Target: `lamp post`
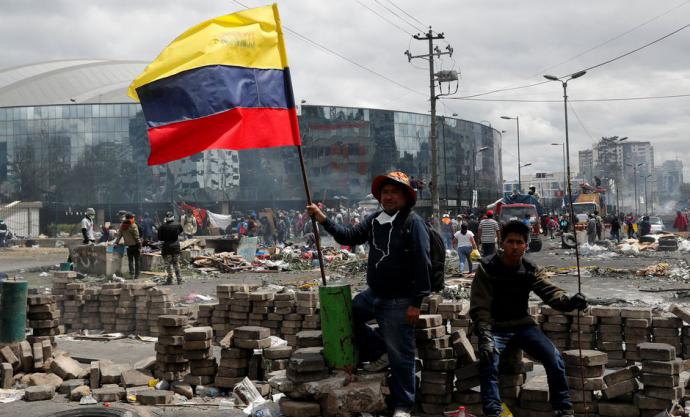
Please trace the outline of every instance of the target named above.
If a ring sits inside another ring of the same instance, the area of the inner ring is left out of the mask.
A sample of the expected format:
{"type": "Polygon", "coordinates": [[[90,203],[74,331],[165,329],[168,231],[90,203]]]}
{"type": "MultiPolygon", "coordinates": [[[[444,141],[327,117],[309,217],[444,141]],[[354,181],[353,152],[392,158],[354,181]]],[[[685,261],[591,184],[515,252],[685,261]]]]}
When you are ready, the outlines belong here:
{"type": "MultiPolygon", "coordinates": [[[[586,74],[586,71],[581,71],[571,75],[565,81],[553,75],[544,75],[545,78],[551,81],[556,81],[562,83],[564,104],[565,134],[565,139],[567,178],[567,187],[570,216],[571,222],[575,222],[574,208],[572,202],[571,177],[570,166],[569,143],[568,117],[567,98],[567,85],[569,81],[580,77],[586,74]]],[[[577,243],[577,235],[574,227],[572,228],[575,233],[576,242],[575,246],[576,262],[578,274],[578,292],[581,292],[580,268],[579,257],[579,246],[577,243]]]]}
{"type": "Polygon", "coordinates": [[[551,143],[552,146],[560,146],[562,147],[563,165],[563,185],[564,191],[567,187],[566,182],[567,182],[566,175],[566,169],[565,144],[566,143],[563,142],[559,143],[551,143]]]}
{"type": "MultiPolygon", "coordinates": [[[[620,176],[620,171],[622,170],[621,165],[617,163],[616,176],[616,204],[617,214],[620,219],[620,205],[619,194],[620,186],[619,182],[620,176]]],[[[618,142],[622,142],[630,138],[626,137],[628,136],[618,139],[618,142]]],[[[623,159],[621,156],[621,161],[622,163],[623,159]]]]}
{"type": "Polygon", "coordinates": [[[518,192],[520,193],[522,192],[521,185],[521,168],[520,163],[521,165],[520,156],[520,137],[519,120],[519,116],[512,117],[506,116],[501,116],[502,119],[509,120],[516,120],[517,132],[517,145],[518,167],[518,192]]]}
{"type": "MultiPolygon", "coordinates": [[[[474,199],[474,193],[476,189],[476,171],[477,173],[476,165],[476,161],[478,154],[487,150],[491,148],[487,146],[478,149],[473,155],[473,162],[472,166],[473,170],[472,175],[472,208],[475,208],[474,199]]],[[[477,206],[478,204],[479,197],[478,194],[478,190],[477,192],[477,206]]]]}
{"type": "Polygon", "coordinates": [[[634,164],[626,163],[628,164],[625,165],[633,167],[634,187],[635,209],[635,216],[639,215],[639,202],[637,186],[637,168],[645,164],[643,161],[642,163],[634,164]]]}

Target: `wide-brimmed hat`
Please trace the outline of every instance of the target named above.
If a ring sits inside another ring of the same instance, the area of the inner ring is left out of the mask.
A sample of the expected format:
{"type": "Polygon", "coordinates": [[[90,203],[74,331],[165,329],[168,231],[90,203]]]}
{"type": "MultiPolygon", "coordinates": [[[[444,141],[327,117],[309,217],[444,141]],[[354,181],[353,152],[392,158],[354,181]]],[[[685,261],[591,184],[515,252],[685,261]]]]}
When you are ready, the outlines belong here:
{"type": "Polygon", "coordinates": [[[382,186],[388,183],[397,184],[402,186],[409,198],[409,205],[412,206],[416,204],[417,197],[416,192],[410,185],[409,177],[405,173],[398,171],[393,171],[386,174],[375,177],[372,183],[371,190],[373,196],[380,201],[380,193],[382,186]]]}

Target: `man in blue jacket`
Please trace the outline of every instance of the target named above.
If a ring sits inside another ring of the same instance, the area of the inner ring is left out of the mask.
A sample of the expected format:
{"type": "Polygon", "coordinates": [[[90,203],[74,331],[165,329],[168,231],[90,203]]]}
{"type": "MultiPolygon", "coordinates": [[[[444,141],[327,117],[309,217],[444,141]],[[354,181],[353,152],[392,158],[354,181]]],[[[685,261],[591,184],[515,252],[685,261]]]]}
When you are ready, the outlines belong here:
{"type": "Polygon", "coordinates": [[[334,238],[338,243],[351,246],[369,243],[367,278],[368,289],[355,297],[353,301],[353,312],[356,342],[362,362],[369,362],[363,369],[370,371],[381,371],[390,365],[392,377],[389,383],[391,394],[388,404],[395,410],[394,417],[408,417],[415,401],[415,325],[419,318],[421,300],[431,292],[430,274],[431,266],[429,234],[422,218],[410,210],[416,204],[416,192],[410,185],[407,175],[401,172],[392,172],[374,178],[371,190],[383,209],[366,217],[360,222],[354,225],[337,224],[326,217],[315,204],[307,206],[307,210],[334,238]],[[366,324],[370,319],[376,319],[379,327],[377,331],[366,324]]]}

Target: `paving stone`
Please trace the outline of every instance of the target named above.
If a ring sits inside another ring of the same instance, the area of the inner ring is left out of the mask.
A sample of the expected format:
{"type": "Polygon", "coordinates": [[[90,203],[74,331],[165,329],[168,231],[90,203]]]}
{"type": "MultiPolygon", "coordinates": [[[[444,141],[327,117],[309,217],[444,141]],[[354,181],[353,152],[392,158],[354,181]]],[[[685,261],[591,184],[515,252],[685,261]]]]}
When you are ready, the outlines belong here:
{"type": "Polygon", "coordinates": [[[641,343],[637,346],[640,356],[643,360],[660,361],[668,361],[672,360],[676,358],[676,352],[674,347],[670,345],[666,344],[658,343],[651,343],[647,342],[645,343],[641,343]]]}
{"type": "Polygon", "coordinates": [[[432,360],[428,361],[424,364],[424,368],[429,370],[436,371],[451,371],[455,369],[457,363],[456,359],[441,359],[439,360],[432,360]]]}
{"type": "Polygon", "coordinates": [[[54,358],[50,366],[51,371],[59,376],[63,379],[74,379],[86,377],[87,372],[77,361],[66,355],[59,355],[54,358]]]}
{"type": "Polygon", "coordinates": [[[605,365],[597,365],[595,366],[582,367],[576,366],[567,366],[566,371],[568,376],[575,377],[594,378],[603,376],[605,369],[605,365]]]}
{"type": "Polygon", "coordinates": [[[30,386],[43,385],[48,385],[52,386],[56,390],[60,387],[63,382],[62,378],[52,373],[35,373],[29,375],[29,380],[28,382],[30,386]]]}
{"type": "Polygon", "coordinates": [[[79,401],[82,397],[86,397],[91,395],[91,390],[89,386],[85,385],[81,385],[76,387],[75,387],[70,391],[69,396],[70,400],[75,401],[79,401]]]}
{"type": "Polygon", "coordinates": [[[475,355],[473,346],[467,337],[466,333],[463,329],[452,331],[451,336],[451,344],[457,358],[461,359],[464,362],[474,362],[477,360],[475,355]]]}
{"type": "Polygon", "coordinates": [[[140,386],[147,385],[153,377],[150,371],[146,370],[130,369],[122,371],[121,378],[121,383],[126,387],[140,386]]]}
{"type": "Polygon", "coordinates": [[[606,374],[603,379],[606,385],[614,385],[618,383],[638,377],[639,377],[640,373],[640,367],[636,366],[631,366],[608,374],[606,374]]]}
{"type": "Polygon", "coordinates": [[[619,397],[625,394],[631,393],[640,389],[639,384],[636,379],[630,379],[619,383],[607,386],[602,392],[605,399],[611,399],[619,397]]]}
{"type": "Polygon", "coordinates": [[[580,350],[569,350],[563,352],[563,357],[567,366],[580,366],[580,364],[585,367],[601,365],[605,365],[608,360],[608,355],[604,352],[593,350],[583,350],[581,352],[582,359],[580,363],[580,350]]]}
{"type": "Polygon", "coordinates": [[[134,364],[133,369],[137,369],[141,370],[145,369],[152,370],[155,365],[156,361],[156,357],[154,356],[151,356],[143,358],[134,364]]]}
{"type": "Polygon", "coordinates": [[[423,314],[419,316],[419,319],[416,325],[416,329],[422,329],[436,327],[443,325],[443,317],[439,314],[423,314]]]}
{"type": "Polygon", "coordinates": [[[545,403],[549,401],[549,392],[547,379],[545,374],[544,375],[536,376],[527,381],[522,387],[521,394],[521,399],[528,401],[536,401],[545,403]]]}
{"type": "Polygon", "coordinates": [[[584,378],[567,376],[568,386],[575,389],[586,390],[600,390],[605,389],[606,385],[603,378],[584,378]]]}
{"type": "Polygon", "coordinates": [[[21,341],[19,344],[20,355],[21,369],[25,372],[32,372],[34,365],[33,354],[31,345],[26,341],[21,341]]]}
{"type": "Polygon", "coordinates": [[[670,361],[642,361],[642,372],[647,373],[665,375],[679,375],[682,370],[684,363],[682,359],[678,358],[670,361]]]}
{"type": "Polygon", "coordinates": [[[143,405],[149,405],[168,404],[172,402],[173,396],[173,392],[165,390],[146,390],[148,391],[143,391],[137,394],[137,402],[143,405]]]}
{"type": "Polygon", "coordinates": [[[14,352],[10,346],[5,346],[0,349],[0,357],[4,363],[8,363],[12,366],[13,370],[19,370],[21,363],[19,359],[14,352]]]}
{"type": "Polygon", "coordinates": [[[437,338],[446,335],[446,328],[443,326],[438,326],[430,328],[422,329],[416,329],[415,334],[416,338],[427,340],[437,338]]]}
{"type": "Polygon", "coordinates": [[[212,347],[212,340],[185,340],[183,345],[183,349],[187,351],[202,350],[206,350],[212,347]]]}
{"type": "Polygon", "coordinates": [[[322,332],[319,330],[304,330],[296,333],[298,347],[302,348],[305,347],[314,347],[323,346],[322,332]]]}
{"type": "Polygon", "coordinates": [[[183,326],[188,323],[188,319],[186,316],[178,315],[160,315],[157,322],[159,326],[168,327],[172,327],[183,326]]]}
{"type": "Polygon", "coordinates": [[[626,307],[621,309],[621,317],[625,318],[642,319],[651,319],[652,315],[651,308],[635,307],[626,307]]]}
{"type": "Polygon", "coordinates": [[[100,379],[100,361],[92,361],[90,364],[90,370],[89,375],[90,383],[90,387],[94,389],[99,388],[101,384],[100,379]]]}
{"type": "Polygon", "coordinates": [[[273,360],[280,359],[289,359],[290,356],[293,350],[293,348],[289,346],[282,346],[278,347],[268,348],[263,350],[263,354],[264,358],[273,360]]]}
{"type": "Polygon", "coordinates": [[[287,417],[317,417],[321,415],[321,408],[319,404],[320,403],[289,400],[284,398],[279,401],[281,413],[287,417]]]}
{"type": "Polygon", "coordinates": [[[644,395],[639,393],[636,393],[633,398],[634,398],[634,403],[639,409],[646,410],[652,410],[659,411],[667,409],[671,403],[669,400],[650,397],[644,395]]]}
{"type": "Polygon", "coordinates": [[[61,383],[57,391],[57,392],[64,395],[68,395],[75,388],[79,386],[85,385],[88,383],[86,379],[69,379],[71,380],[66,380],[61,383]]]}
{"type": "Polygon", "coordinates": [[[676,316],[685,322],[690,324],[690,311],[687,310],[675,304],[673,304],[669,306],[668,311],[676,316]]]}
{"type": "Polygon", "coordinates": [[[479,376],[479,361],[460,367],[455,370],[455,374],[458,379],[467,379],[479,376]]]}
{"type": "Polygon", "coordinates": [[[308,372],[321,371],[326,369],[326,365],[325,360],[322,354],[313,352],[303,352],[297,351],[289,358],[289,367],[298,372],[308,372]]]}
{"type": "Polygon", "coordinates": [[[111,385],[96,389],[92,389],[92,395],[95,400],[99,402],[116,402],[125,399],[125,389],[117,386],[111,385]]]}
{"type": "Polygon", "coordinates": [[[660,387],[665,388],[671,388],[675,387],[679,385],[680,380],[678,375],[662,375],[642,373],[640,380],[644,385],[645,387],[650,386],[660,387]]]}
{"type": "Polygon", "coordinates": [[[25,401],[36,401],[49,400],[53,398],[55,394],[55,389],[53,386],[45,385],[38,385],[34,386],[26,387],[23,397],[25,401]]]}
{"type": "Polygon", "coordinates": [[[184,329],[184,339],[190,341],[196,341],[212,339],[213,337],[213,328],[208,326],[201,327],[192,327],[184,329]]]}
{"type": "MultiPolygon", "coordinates": [[[[267,337],[263,339],[253,340],[246,339],[242,339],[235,337],[233,341],[234,346],[239,348],[246,349],[264,349],[270,347],[271,341],[270,337],[267,337]]],[[[268,334],[270,335],[270,330],[268,334]]],[[[237,332],[237,329],[234,331],[237,332]]]]}
{"type": "Polygon", "coordinates": [[[629,403],[607,402],[600,401],[598,404],[598,412],[601,417],[635,417],[639,416],[640,410],[634,405],[629,403]]]}
{"type": "Polygon", "coordinates": [[[8,389],[12,388],[13,382],[13,375],[14,377],[13,369],[11,364],[6,362],[1,363],[2,368],[0,370],[0,388],[4,389],[8,389]]]}
{"type": "MultiPolygon", "coordinates": [[[[189,399],[193,398],[194,394],[192,387],[190,384],[177,381],[171,384],[171,390],[175,393],[182,395],[189,399]]],[[[201,384],[196,384],[199,385],[201,384]]]]}
{"type": "Polygon", "coordinates": [[[40,343],[33,343],[32,347],[32,351],[34,363],[33,362],[34,369],[39,370],[43,368],[44,367],[43,352],[42,344],[40,343]]]}
{"type": "Polygon", "coordinates": [[[270,329],[264,327],[254,326],[242,326],[234,329],[234,335],[235,341],[238,339],[252,340],[267,339],[270,335],[270,329]]]}
{"type": "Polygon", "coordinates": [[[601,317],[620,317],[621,313],[621,308],[602,306],[591,306],[590,313],[592,316],[601,317]]]}
{"type": "Polygon", "coordinates": [[[129,365],[108,363],[104,361],[100,361],[100,381],[102,385],[107,384],[119,384],[121,381],[122,374],[124,370],[129,369],[129,365]]]}

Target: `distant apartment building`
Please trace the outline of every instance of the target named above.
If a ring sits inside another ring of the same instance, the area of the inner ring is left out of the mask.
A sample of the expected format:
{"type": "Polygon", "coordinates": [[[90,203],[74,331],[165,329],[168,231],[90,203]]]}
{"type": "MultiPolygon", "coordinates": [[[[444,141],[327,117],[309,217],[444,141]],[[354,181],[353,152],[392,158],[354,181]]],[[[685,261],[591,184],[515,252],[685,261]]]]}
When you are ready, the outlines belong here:
{"type": "Polygon", "coordinates": [[[666,160],[657,168],[655,173],[656,181],[656,188],[660,200],[666,200],[675,198],[679,195],[680,187],[683,182],[683,164],[681,160],[666,160]]]}

